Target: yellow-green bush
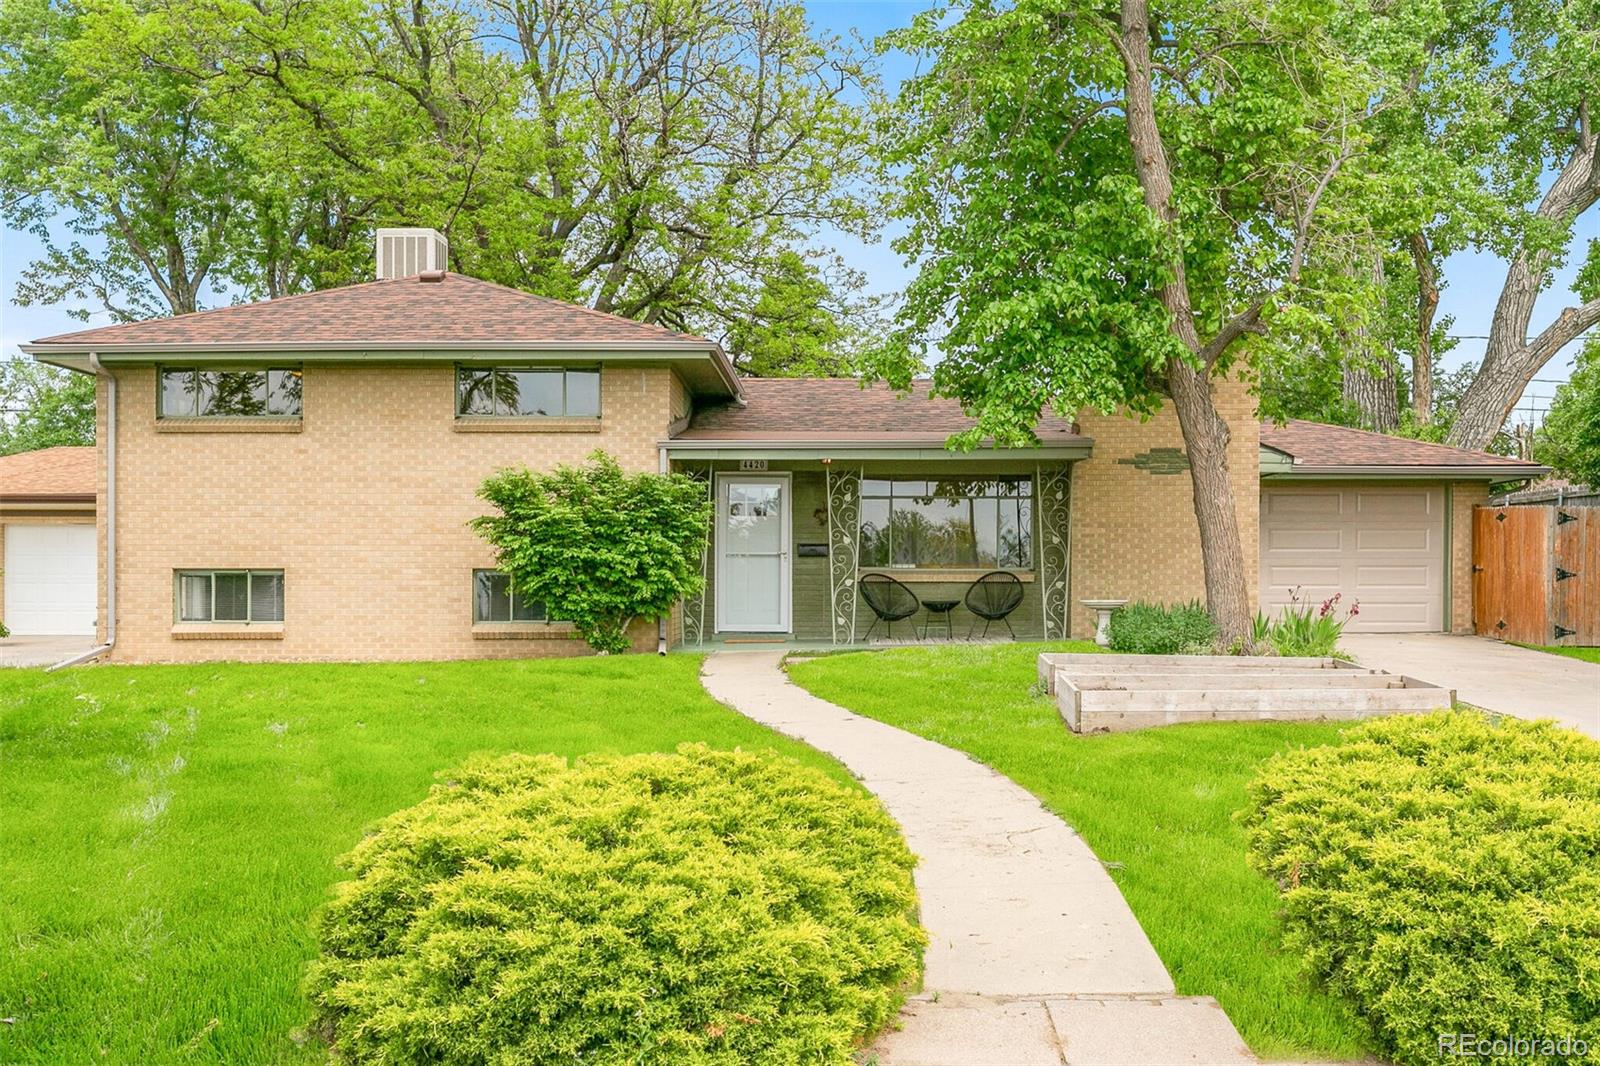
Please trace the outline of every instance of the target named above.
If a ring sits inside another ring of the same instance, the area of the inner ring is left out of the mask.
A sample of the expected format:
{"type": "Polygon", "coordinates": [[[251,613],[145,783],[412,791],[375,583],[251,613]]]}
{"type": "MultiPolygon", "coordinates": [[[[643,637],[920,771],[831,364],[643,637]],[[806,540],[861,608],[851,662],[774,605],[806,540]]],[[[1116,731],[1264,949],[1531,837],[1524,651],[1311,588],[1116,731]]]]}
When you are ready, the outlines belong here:
{"type": "MultiPolygon", "coordinates": [[[[1351,730],[1338,745],[1284,753],[1267,762],[1252,787],[1247,822],[1253,862],[1282,888],[1286,947],[1302,955],[1311,974],[1350,999],[1373,1027],[1383,1049],[1398,1063],[1438,1063],[1445,1034],[1475,1034],[1479,1039],[1585,1040],[1588,1054],[1561,1061],[1600,1062],[1600,743],[1559,727],[1461,711],[1375,720],[1351,730]]],[[[1477,1056],[1483,1062],[1557,1061],[1525,1045],[1522,1053],[1477,1056]]]]}
{"type": "Polygon", "coordinates": [[[451,773],[421,803],[388,817],[344,859],[354,878],[341,884],[316,923],[322,951],[306,980],[323,1032],[349,1060],[394,1063],[848,1063],[853,1045],[892,1018],[919,973],[924,937],[916,921],[911,854],[878,802],[786,757],[685,746],[676,753],[565,759],[522,755],[473,760],[451,773]]]}

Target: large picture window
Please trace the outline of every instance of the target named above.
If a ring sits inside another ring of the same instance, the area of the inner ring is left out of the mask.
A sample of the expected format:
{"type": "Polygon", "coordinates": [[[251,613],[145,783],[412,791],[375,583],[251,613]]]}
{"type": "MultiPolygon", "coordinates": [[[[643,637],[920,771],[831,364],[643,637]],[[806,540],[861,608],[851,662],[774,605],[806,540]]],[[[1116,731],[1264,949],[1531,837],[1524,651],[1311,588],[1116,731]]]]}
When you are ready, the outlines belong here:
{"type": "Polygon", "coordinates": [[[597,418],[600,414],[600,371],[595,368],[577,369],[569,368],[467,367],[457,367],[457,415],[462,416],[512,417],[532,418],[545,417],[597,418]]]}
{"type": "Polygon", "coordinates": [[[298,417],[302,414],[302,371],[294,368],[232,369],[163,367],[159,375],[158,413],[166,418],[221,417],[298,417]]]}
{"type": "Polygon", "coordinates": [[[1032,564],[1032,479],[1026,476],[988,478],[890,479],[864,478],[862,483],[860,565],[872,567],[986,568],[1030,568],[1032,564]]]}
{"type": "Polygon", "coordinates": [[[255,623],[284,621],[284,579],[282,570],[185,570],[176,573],[177,621],[187,623],[255,623]]]}
{"type": "Polygon", "coordinates": [[[527,600],[515,591],[507,574],[494,570],[480,569],[473,572],[474,593],[473,600],[473,623],[506,622],[535,622],[547,620],[545,607],[541,602],[527,600]]]}

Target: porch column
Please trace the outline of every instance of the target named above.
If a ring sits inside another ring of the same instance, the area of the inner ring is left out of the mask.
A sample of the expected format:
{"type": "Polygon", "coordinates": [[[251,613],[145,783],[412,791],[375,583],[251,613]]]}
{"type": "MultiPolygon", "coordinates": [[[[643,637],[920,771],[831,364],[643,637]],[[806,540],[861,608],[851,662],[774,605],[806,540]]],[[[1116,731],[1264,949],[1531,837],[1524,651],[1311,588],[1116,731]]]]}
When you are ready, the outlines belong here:
{"type": "Polygon", "coordinates": [[[856,583],[859,559],[860,498],[862,474],[860,469],[836,469],[830,462],[825,469],[829,547],[830,613],[833,644],[853,642],[856,629],[857,594],[856,583]]]}
{"type": "Polygon", "coordinates": [[[1039,567],[1037,579],[1040,586],[1044,636],[1046,640],[1065,639],[1068,633],[1069,617],[1069,547],[1071,463],[1054,466],[1039,465],[1036,476],[1039,538],[1039,567]]]}

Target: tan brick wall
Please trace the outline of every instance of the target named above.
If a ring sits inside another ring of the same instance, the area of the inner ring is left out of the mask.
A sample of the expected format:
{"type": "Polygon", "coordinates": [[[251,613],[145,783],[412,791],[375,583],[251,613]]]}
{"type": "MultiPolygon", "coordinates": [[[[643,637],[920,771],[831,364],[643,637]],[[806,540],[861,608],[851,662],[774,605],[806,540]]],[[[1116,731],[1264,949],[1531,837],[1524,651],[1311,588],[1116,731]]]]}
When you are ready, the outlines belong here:
{"type": "MultiPolygon", "coordinates": [[[[1073,465],[1071,549],[1071,636],[1092,637],[1095,619],[1080,600],[1120,598],[1170,602],[1206,598],[1191,477],[1187,469],[1161,474],[1132,464],[1155,449],[1184,449],[1176,415],[1169,404],[1149,420],[1085,412],[1078,418],[1084,434],[1094,439],[1093,457],[1073,465]]],[[[1243,381],[1221,380],[1213,388],[1218,410],[1231,426],[1228,460],[1252,605],[1256,600],[1259,517],[1259,429],[1254,400],[1243,381]]]]}
{"type": "MultiPolygon", "coordinates": [[[[494,565],[491,550],[466,524],[487,508],[473,493],[486,476],[503,467],[577,462],[602,447],[629,470],[655,470],[675,387],[670,369],[603,369],[602,414],[599,432],[460,432],[453,417],[454,380],[452,367],[311,367],[305,369],[302,432],[169,432],[157,427],[153,368],[119,370],[118,545],[118,635],[114,658],[125,661],[430,659],[523,657],[577,653],[585,648],[561,627],[538,627],[539,639],[475,639],[471,622],[471,570],[494,565]],[[174,570],[188,568],[261,568],[285,571],[285,618],[280,639],[177,639],[174,635],[174,570]]],[[[635,647],[654,648],[654,621],[636,624],[635,647]]],[[[101,440],[105,440],[105,389],[101,384],[101,440]]],[[[99,485],[104,514],[104,454],[99,485]]]]}
{"type": "Polygon", "coordinates": [[[1473,630],[1472,549],[1473,523],[1473,507],[1487,503],[1489,497],[1488,484],[1480,482],[1457,482],[1450,486],[1451,500],[1451,595],[1449,628],[1453,633],[1470,634],[1473,630]]]}

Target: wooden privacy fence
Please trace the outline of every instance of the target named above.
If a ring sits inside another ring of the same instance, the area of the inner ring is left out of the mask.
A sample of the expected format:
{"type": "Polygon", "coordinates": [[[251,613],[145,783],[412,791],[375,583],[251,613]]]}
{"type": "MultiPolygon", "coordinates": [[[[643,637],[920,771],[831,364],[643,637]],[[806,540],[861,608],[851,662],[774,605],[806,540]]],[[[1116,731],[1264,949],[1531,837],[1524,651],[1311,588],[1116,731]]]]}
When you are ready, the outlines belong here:
{"type": "Polygon", "coordinates": [[[1536,506],[1476,507],[1473,512],[1473,610],[1475,631],[1480,635],[1536,645],[1600,645],[1600,508],[1536,506]]]}

